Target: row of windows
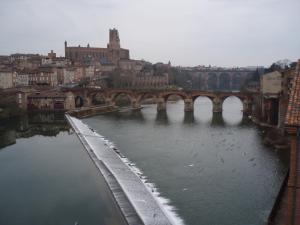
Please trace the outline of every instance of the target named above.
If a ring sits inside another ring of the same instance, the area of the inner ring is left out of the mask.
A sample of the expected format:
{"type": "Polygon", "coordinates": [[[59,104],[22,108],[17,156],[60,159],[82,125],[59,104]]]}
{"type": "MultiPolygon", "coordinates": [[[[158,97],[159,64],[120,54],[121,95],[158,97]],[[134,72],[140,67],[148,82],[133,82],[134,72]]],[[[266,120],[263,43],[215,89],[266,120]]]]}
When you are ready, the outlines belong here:
{"type": "Polygon", "coordinates": [[[104,52],[95,53],[91,52],[84,52],[86,53],[78,52],[66,52],[66,57],[69,58],[73,59],[73,58],[77,59],[80,58],[84,58],[93,57],[102,58],[106,57],[106,53],[104,52]]]}

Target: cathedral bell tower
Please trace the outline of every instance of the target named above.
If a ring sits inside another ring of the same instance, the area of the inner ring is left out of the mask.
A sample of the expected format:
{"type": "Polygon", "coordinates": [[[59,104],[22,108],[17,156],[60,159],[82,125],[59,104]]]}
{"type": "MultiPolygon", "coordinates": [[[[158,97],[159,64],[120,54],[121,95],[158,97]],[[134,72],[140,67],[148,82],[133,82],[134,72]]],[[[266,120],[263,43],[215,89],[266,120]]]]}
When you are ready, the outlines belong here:
{"type": "Polygon", "coordinates": [[[107,47],[110,49],[120,49],[120,40],[118,32],[118,30],[114,28],[115,29],[110,29],[109,32],[109,43],[107,47]]]}

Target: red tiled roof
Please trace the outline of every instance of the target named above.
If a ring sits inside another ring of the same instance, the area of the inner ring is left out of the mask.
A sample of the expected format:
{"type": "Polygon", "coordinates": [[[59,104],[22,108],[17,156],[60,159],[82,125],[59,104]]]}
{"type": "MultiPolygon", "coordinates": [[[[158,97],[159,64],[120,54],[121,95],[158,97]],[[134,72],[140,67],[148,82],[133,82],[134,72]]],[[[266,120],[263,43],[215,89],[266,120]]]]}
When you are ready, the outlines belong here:
{"type": "Polygon", "coordinates": [[[300,126],[300,60],[299,58],[298,63],[295,72],[295,74],[292,88],[288,106],[285,123],[288,126],[300,126]]]}

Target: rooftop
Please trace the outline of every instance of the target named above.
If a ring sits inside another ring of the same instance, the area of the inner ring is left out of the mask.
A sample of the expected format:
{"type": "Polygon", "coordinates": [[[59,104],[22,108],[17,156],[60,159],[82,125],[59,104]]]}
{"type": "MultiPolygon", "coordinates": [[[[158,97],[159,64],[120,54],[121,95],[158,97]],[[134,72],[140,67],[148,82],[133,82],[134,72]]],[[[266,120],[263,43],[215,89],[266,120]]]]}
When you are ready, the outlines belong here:
{"type": "Polygon", "coordinates": [[[288,126],[300,126],[300,60],[299,58],[298,63],[295,72],[295,74],[292,88],[288,106],[286,118],[285,123],[288,126]]]}

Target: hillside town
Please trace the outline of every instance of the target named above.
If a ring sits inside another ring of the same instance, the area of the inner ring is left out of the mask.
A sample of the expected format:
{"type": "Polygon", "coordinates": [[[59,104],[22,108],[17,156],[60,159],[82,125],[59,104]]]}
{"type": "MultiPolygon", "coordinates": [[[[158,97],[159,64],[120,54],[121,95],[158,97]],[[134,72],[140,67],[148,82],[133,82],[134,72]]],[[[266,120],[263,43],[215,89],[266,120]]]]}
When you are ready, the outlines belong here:
{"type": "MultiPolygon", "coordinates": [[[[84,46],[69,46],[66,40],[64,44],[65,57],[58,57],[54,51],[50,51],[48,55],[30,54],[14,54],[7,56],[0,56],[0,82],[1,96],[6,96],[6,101],[2,101],[1,106],[3,112],[11,106],[25,110],[40,110],[45,111],[68,110],[84,106],[97,105],[100,101],[91,100],[87,101],[81,96],[77,96],[69,91],[77,88],[102,90],[111,89],[144,90],[160,90],[213,91],[227,91],[234,92],[239,91],[256,92],[261,94],[256,100],[259,107],[253,109],[260,120],[269,124],[281,127],[283,126],[289,97],[294,77],[297,72],[297,63],[275,63],[268,68],[259,67],[231,68],[225,68],[213,66],[200,66],[190,67],[172,66],[170,61],[166,63],[157,63],[153,64],[144,60],[130,59],[130,50],[121,48],[118,30],[114,28],[109,30],[109,41],[106,48],[92,47],[88,44],[84,46]]],[[[13,115],[15,110],[11,110],[6,116],[13,115]]]]}
{"type": "Polygon", "coordinates": [[[51,51],[47,56],[36,54],[13,54],[9,56],[0,56],[0,88],[5,89],[17,87],[39,86],[42,87],[73,87],[79,85],[85,85],[95,86],[103,88],[112,87],[166,87],[169,81],[168,70],[172,65],[160,63],[154,64],[141,60],[134,60],[129,58],[129,50],[120,48],[120,41],[118,31],[112,28],[109,32],[109,42],[106,48],[100,48],[90,47],[88,43],[86,47],[69,47],[65,41],[65,57],[57,57],[55,52],[51,51]]]}

